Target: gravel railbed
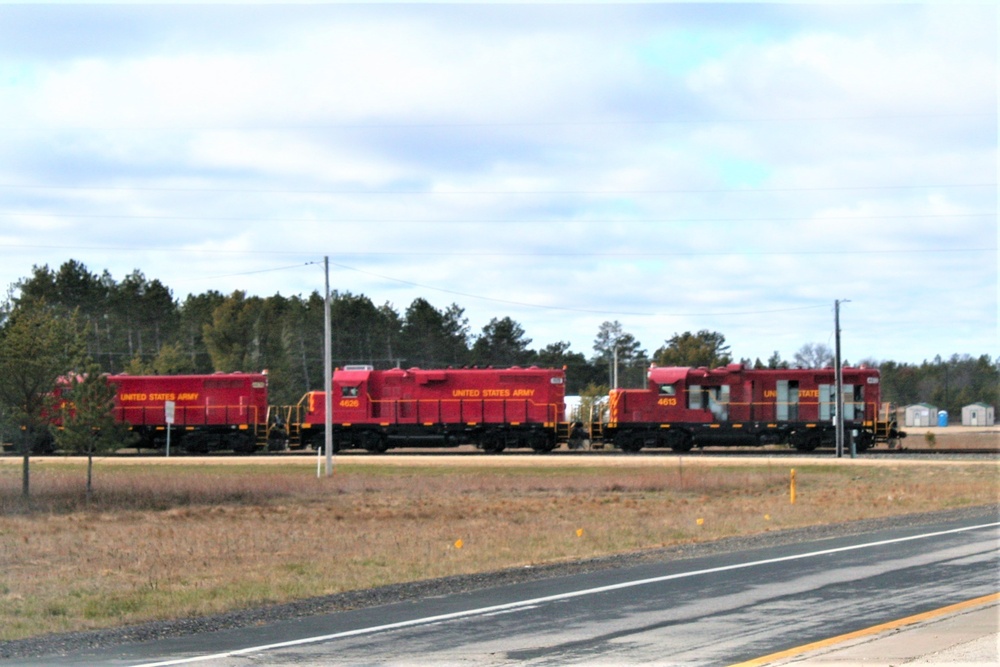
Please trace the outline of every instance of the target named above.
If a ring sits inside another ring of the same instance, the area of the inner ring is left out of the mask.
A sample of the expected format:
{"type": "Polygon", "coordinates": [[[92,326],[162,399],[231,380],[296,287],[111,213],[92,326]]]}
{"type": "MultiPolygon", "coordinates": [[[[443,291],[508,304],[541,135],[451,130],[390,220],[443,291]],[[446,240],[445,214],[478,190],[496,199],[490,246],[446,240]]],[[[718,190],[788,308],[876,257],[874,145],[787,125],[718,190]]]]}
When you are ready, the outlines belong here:
{"type": "Polygon", "coordinates": [[[153,622],[108,629],[50,635],[0,643],[0,659],[56,655],[83,648],[99,648],[264,624],[294,618],[384,605],[572,574],[667,560],[677,560],[791,544],[826,538],[863,534],[885,528],[916,526],[961,519],[996,521],[1000,515],[1000,504],[939,512],[905,515],[814,526],[724,539],[711,542],[687,544],[582,560],[508,569],[391,585],[230,612],[218,615],[153,622]]]}

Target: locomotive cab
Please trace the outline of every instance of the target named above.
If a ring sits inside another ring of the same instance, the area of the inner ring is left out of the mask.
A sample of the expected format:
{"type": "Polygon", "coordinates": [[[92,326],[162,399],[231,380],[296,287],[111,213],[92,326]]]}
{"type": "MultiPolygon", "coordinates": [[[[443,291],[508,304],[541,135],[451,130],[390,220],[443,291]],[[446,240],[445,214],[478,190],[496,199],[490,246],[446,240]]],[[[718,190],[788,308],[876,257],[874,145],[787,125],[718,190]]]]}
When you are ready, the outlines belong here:
{"type": "MultiPolygon", "coordinates": [[[[739,363],[718,368],[650,367],[647,389],[613,390],[610,397],[610,414],[606,430],[620,449],[636,452],[646,446],[669,447],[684,452],[693,446],[786,444],[804,450],[833,445],[835,440],[837,395],[835,369],[748,369],[739,363]]],[[[880,416],[879,375],[877,369],[845,367],[842,372],[843,422],[861,452],[876,443],[902,437],[889,420],[880,416]]]]}
{"type": "Polygon", "coordinates": [[[371,371],[367,368],[356,370],[352,368],[351,370],[338,371],[334,373],[332,385],[333,393],[333,420],[337,423],[351,423],[366,419],[370,416],[370,394],[368,390],[369,380],[371,371]]]}

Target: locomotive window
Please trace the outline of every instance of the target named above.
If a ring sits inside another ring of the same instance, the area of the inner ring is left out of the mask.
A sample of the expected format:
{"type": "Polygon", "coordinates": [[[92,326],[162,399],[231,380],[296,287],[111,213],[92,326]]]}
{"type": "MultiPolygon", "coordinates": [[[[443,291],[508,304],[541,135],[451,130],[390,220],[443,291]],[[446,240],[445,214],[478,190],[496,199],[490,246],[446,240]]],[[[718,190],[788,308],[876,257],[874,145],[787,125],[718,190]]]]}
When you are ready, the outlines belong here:
{"type": "Polygon", "coordinates": [[[688,409],[692,409],[699,410],[704,408],[704,405],[702,401],[702,393],[700,385],[690,385],[688,388],[688,409]]]}
{"type": "Polygon", "coordinates": [[[676,389],[674,385],[660,385],[659,390],[659,394],[662,396],[676,396],[676,389]]]}
{"type": "Polygon", "coordinates": [[[342,386],[342,397],[359,397],[359,387],[355,386],[342,386]]]}

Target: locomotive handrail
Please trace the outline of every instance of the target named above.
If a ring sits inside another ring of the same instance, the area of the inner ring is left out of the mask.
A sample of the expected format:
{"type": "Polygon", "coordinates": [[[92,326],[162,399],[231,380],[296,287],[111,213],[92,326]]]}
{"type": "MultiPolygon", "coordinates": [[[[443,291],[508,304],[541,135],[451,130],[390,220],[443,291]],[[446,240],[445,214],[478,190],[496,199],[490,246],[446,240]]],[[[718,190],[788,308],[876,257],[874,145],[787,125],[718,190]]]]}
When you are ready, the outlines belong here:
{"type": "MultiPolygon", "coordinates": [[[[255,405],[214,405],[212,406],[179,406],[175,408],[174,426],[213,426],[247,424],[259,424],[259,408],[255,405]],[[223,415],[221,421],[212,421],[208,418],[214,413],[223,415]],[[245,415],[247,419],[241,420],[237,418],[245,415]],[[254,419],[249,419],[252,411],[254,419]],[[203,419],[197,420],[200,415],[203,419]]],[[[160,406],[121,406],[113,411],[121,415],[122,421],[126,421],[134,426],[166,425],[165,407],[160,406]],[[128,418],[137,412],[141,418],[137,420],[128,418]]]]}
{"type": "Polygon", "coordinates": [[[510,407],[515,404],[523,405],[524,422],[529,420],[532,408],[546,411],[546,422],[559,423],[559,403],[543,402],[537,401],[533,398],[513,399],[509,397],[447,398],[427,399],[413,398],[374,399],[367,395],[369,404],[378,407],[377,418],[396,424],[410,422],[402,420],[412,420],[416,422],[429,423],[426,408],[430,407],[434,423],[444,423],[445,404],[453,404],[457,406],[458,421],[466,423],[474,421],[482,421],[487,413],[485,408],[499,403],[502,407],[501,417],[504,421],[511,415],[510,407]],[[414,414],[405,416],[401,415],[398,406],[410,405],[414,414]],[[478,406],[473,416],[464,408],[468,406],[478,406]],[[385,406],[391,406],[392,410],[385,410],[385,406]],[[550,410],[553,418],[548,420],[550,410]]]}
{"type": "MultiPolygon", "coordinates": [[[[762,401],[731,400],[727,401],[715,401],[710,405],[687,407],[683,403],[657,404],[669,410],[677,411],[672,419],[663,419],[667,413],[640,403],[637,407],[633,404],[628,390],[610,391],[607,414],[600,420],[614,429],[619,421],[631,422],[635,420],[631,416],[635,410],[649,414],[649,421],[682,422],[691,419],[693,415],[702,415],[709,418],[711,423],[738,423],[772,421],[809,422],[833,423],[836,415],[836,401],[815,400],[787,401],[766,400],[762,401]],[[779,408],[787,408],[789,416],[778,418],[779,408]]],[[[845,400],[845,421],[854,424],[878,424],[883,428],[888,429],[893,420],[887,415],[882,415],[876,402],[845,400]]],[[[692,423],[703,423],[697,419],[692,423]]],[[[646,390],[632,390],[640,393],[646,390]]]]}

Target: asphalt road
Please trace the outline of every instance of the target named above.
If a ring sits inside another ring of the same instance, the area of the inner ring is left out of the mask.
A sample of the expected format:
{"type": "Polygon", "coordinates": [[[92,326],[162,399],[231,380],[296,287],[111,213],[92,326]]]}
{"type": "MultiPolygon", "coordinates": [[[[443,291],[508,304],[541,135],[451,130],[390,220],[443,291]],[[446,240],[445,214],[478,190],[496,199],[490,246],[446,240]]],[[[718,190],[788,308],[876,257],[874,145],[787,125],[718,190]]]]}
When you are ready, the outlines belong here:
{"type": "Polygon", "coordinates": [[[493,665],[650,664],[673,665],[730,665],[841,635],[1000,591],[1000,523],[990,520],[949,522],[745,552],[606,570],[388,606],[64,656],[1,663],[5,665],[160,665],[189,664],[218,666],[269,665],[493,665]]]}

